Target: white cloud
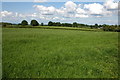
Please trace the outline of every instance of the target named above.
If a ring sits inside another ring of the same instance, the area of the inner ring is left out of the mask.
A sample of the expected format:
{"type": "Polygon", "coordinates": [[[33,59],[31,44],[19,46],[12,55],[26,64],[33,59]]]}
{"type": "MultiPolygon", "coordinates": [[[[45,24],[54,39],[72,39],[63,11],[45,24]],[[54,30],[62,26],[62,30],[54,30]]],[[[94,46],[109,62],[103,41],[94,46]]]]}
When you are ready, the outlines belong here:
{"type": "Polygon", "coordinates": [[[54,7],[53,6],[49,6],[51,7],[48,7],[48,12],[53,13],[56,11],[54,7]]]}
{"type": "Polygon", "coordinates": [[[85,18],[90,17],[88,15],[80,14],[75,14],[75,17],[81,18],[85,18]]]}
{"type": "Polygon", "coordinates": [[[61,9],[56,9],[57,14],[59,14],[64,15],[65,11],[61,9]]]}
{"type": "Polygon", "coordinates": [[[85,4],[84,8],[89,10],[90,14],[103,14],[104,8],[104,6],[100,4],[96,3],[92,3],[94,4],[85,4]]]}
{"type": "Polygon", "coordinates": [[[11,16],[13,13],[8,11],[1,11],[0,13],[1,17],[11,16]]]}
{"type": "Polygon", "coordinates": [[[59,17],[55,17],[52,19],[56,20],[57,19],[61,19],[59,17]]]}
{"type": "Polygon", "coordinates": [[[73,2],[71,1],[67,1],[65,4],[65,10],[69,12],[74,12],[72,11],[76,10],[77,5],[73,2]]]}
{"type": "Polygon", "coordinates": [[[83,8],[82,10],[80,7],[76,9],[76,12],[75,17],[80,18],[85,18],[89,17],[87,13],[87,10],[86,12],[83,8]]]}
{"type": "Polygon", "coordinates": [[[87,13],[91,14],[91,15],[95,15],[97,18],[98,16],[108,16],[108,15],[111,15],[112,13],[111,11],[109,11],[105,8],[105,6],[101,4],[98,3],[93,3],[93,4],[86,4],[84,6],[85,9],[87,9],[86,11],[87,11],[87,13]],[[88,11],[87,11],[88,10],[88,11]]]}
{"type": "Polygon", "coordinates": [[[52,6],[48,7],[41,5],[35,5],[33,6],[36,10],[37,11],[41,14],[44,15],[50,15],[62,17],[71,18],[69,17],[73,18],[71,17],[76,17],[76,13],[78,18],[78,14],[80,18],[81,15],[81,17],[85,17],[87,16],[83,14],[86,14],[86,11],[85,10],[80,8],[81,5],[80,4],[78,5],[71,1],[69,1],[65,3],[64,6],[58,9],[52,6]]]}
{"type": "Polygon", "coordinates": [[[37,15],[38,14],[34,13],[30,16],[35,17],[37,17],[37,15]]]}
{"type": "Polygon", "coordinates": [[[57,20],[59,21],[62,20],[60,21],[65,20],[71,20],[71,21],[75,19],[85,18],[86,19],[90,17],[93,18],[91,17],[97,18],[102,17],[106,17],[112,15],[112,13],[115,11],[110,11],[106,8],[105,3],[103,4],[98,3],[82,4],[77,4],[71,1],[67,1],[64,5],[64,6],[59,7],[61,8],[57,8],[53,6],[49,6],[47,7],[43,5],[34,5],[34,7],[38,13],[37,15],[40,19],[49,20],[54,20],[52,21],[57,20]]]}
{"type": "Polygon", "coordinates": [[[26,15],[15,12],[5,11],[1,11],[0,13],[1,17],[5,18],[5,17],[9,18],[14,17],[12,18],[21,17],[25,17],[26,15]]]}
{"type": "Polygon", "coordinates": [[[118,3],[113,2],[113,0],[107,0],[104,4],[104,6],[108,9],[118,9],[118,3]]]}
{"type": "Polygon", "coordinates": [[[38,11],[42,14],[47,14],[45,15],[50,14],[54,14],[56,10],[53,6],[47,7],[46,7],[42,5],[34,5],[33,8],[34,6],[37,10],[38,11]]]}
{"type": "Polygon", "coordinates": [[[86,14],[86,11],[84,9],[78,8],[76,10],[78,14],[86,14]]]}

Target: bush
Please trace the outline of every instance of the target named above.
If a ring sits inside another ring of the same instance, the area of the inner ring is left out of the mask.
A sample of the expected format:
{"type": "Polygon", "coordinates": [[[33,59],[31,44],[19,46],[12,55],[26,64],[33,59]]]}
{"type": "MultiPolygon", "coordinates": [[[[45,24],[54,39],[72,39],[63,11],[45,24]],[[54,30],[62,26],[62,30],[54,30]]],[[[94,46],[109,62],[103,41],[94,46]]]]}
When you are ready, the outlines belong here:
{"type": "Polygon", "coordinates": [[[39,26],[39,24],[36,20],[32,20],[30,24],[33,26],[39,26]]]}
{"type": "Polygon", "coordinates": [[[24,19],[21,23],[22,26],[28,25],[28,22],[25,20],[24,19]]]}

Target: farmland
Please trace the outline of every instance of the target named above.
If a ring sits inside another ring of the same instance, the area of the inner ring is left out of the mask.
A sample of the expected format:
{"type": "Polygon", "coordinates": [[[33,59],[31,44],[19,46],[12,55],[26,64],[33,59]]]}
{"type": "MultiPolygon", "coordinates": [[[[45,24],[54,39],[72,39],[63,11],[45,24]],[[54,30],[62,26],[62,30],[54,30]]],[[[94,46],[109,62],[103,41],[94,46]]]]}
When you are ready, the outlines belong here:
{"type": "Polygon", "coordinates": [[[3,78],[55,78],[117,78],[118,76],[118,33],[116,32],[102,32],[86,31],[70,30],[50,29],[30,28],[3,28],[3,41],[2,45],[3,69],[3,78]]]}

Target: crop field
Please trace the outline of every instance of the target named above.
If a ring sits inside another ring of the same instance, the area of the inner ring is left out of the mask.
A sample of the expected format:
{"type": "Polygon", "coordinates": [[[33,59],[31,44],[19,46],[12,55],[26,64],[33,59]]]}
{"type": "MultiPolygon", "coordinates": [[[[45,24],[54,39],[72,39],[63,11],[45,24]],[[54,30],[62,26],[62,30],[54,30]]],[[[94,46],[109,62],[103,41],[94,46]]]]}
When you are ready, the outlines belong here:
{"type": "Polygon", "coordinates": [[[3,34],[2,32],[3,37],[2,42],[2,55],[3,63],[2,61],[3,68],[3,72],[2,74],[3,78],[117,78],[118,76],[118,33],[116,32],[102,32],[86,31],[70,30],[50,29],[30,28],[3,28],[3,34]]]}

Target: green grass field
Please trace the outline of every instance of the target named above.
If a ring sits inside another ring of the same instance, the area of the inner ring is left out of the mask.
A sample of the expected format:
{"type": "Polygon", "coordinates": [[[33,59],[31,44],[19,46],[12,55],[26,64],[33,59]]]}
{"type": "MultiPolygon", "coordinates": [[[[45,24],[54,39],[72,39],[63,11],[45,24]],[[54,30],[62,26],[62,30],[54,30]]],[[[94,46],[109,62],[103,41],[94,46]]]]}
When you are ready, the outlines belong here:
{"type": "Polygon", "coordinates": [[[87,27],[85,28],[81,27],[83,28],[77,27],[68,27],[56,26],[37,26],[35,27],[39,28],[52,29],[58,29],[71,30],[75,30],[88,31],[104,31],[101,29],[92,29],[87,27]]]}
{"type": "Polygon", "coordinates": [[[88,31],[68,30],[50,29],[30,28],[3,28],[3,45],[2,43],[3,51],[3,78],[54,78],[117,78],[118,76],[118,33],[116,32],[96,32],[88,31]]]}
{"type": "Polygon", "coordinates": [[[56,29],[69,30],[74,30],[87,31],[103,31],[103,29],[98,29],[96,28],[92,29],[89,27],[70,27],[56,26],[34,26],[26,25],[28,26],[16,25],[18,26],[14,25],[8,25],[10,26],[6,26],[6,28],[35,28],[48,29],[56,29]]]}

